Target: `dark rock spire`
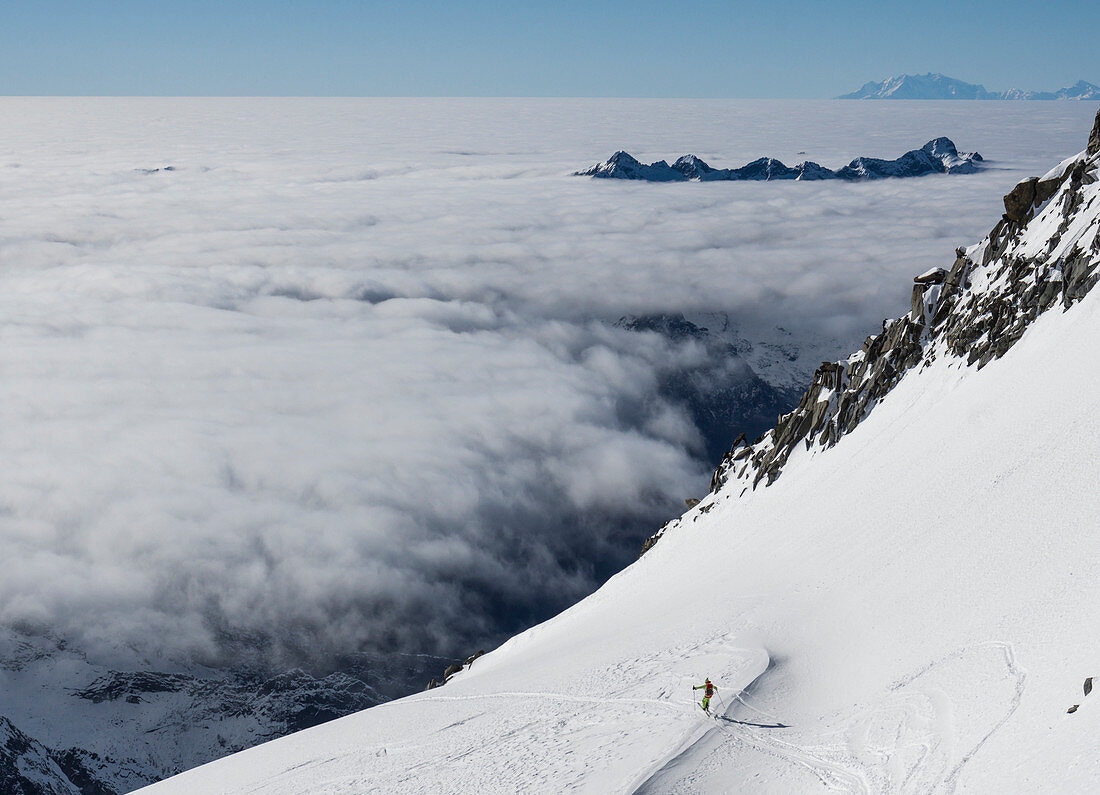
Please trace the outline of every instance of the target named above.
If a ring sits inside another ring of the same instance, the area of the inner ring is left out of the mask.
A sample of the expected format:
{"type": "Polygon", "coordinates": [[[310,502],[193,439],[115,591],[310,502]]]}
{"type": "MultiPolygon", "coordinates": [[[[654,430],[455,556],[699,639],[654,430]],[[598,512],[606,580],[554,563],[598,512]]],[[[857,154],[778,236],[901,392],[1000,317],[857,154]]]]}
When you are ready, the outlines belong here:
{"type": "Polygon", "coordinates": [[[1098,110],[1087,148],[1087,155],[1090,157],[1096,155],[1100,150],[1100,110],[1098,110]]]}

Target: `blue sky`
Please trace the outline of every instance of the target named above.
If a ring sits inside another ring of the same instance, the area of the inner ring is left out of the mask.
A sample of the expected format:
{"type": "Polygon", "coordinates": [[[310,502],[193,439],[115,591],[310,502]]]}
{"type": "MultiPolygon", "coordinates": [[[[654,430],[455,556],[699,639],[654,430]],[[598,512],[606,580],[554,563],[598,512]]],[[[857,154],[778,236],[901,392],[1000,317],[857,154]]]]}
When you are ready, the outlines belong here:
{"type": "Polygon", "coordinates": [[[1100,84],[1100,2],[930,2],[901,4],[802,0],[727,2],[696,0],[678,3],[559,0],[555,2],[438,1],[379,2],[278,0],[242,2],[92,2],[20,0],[0,3],[0,94],[97,95],[629,96],[830,97],[892,74],[937,71],[992,88],[1054,89],[1084,79],[1100,84]]]}

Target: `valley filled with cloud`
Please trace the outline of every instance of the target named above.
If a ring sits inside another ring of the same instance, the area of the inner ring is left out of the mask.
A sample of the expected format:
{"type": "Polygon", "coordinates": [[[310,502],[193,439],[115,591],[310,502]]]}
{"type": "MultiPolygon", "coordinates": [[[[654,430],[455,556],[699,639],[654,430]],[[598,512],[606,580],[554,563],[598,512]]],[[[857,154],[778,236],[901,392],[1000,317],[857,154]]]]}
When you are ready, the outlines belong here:
{"type": "Polygon", "coordinates": [[[641,540],[707,489],[711,469],[702,432],[685,408],[660,391],[668,376],[712,354],[698,343],[615,326],[623,315],[725,312],[745,334],[782,325],[796,341],[835,347],[837,357],[908,307],[909,279],[982,236],[1004,211],[997,199],[1017,182],[1078,151],[1092,108],[1070,103],[907,105],[785,101],[677,100],[4,99],[0,148],[0,559],[0,621],[30,631],[55,633],[111,664],[154,663],[331,667],[336,656],[359,651],[462,655],[488,646],[576,601],[636,556],[641,540]],[[865,183],[624,184],[569,176],[623,148],[648,161],[686,152],[721,162],[744,162],[763,155],[836,167],[858,154],[892,158],[941,134],[988,159],[981,174],[865,183]]]}

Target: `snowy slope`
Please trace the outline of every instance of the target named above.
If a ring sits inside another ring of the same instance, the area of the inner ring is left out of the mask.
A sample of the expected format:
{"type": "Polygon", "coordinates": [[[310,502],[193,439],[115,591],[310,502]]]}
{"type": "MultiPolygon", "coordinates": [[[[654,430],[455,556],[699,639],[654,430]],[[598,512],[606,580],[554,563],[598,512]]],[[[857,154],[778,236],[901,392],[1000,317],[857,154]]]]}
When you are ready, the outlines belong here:
{"type": "Polygon", "coordinates": [[[955,317],[997,298],[1028,294],[1029,280],[1051,281],[1053,297],[1003,351],[983,357],[1013,326],[974,317],[976,361],[955,352],[955,325],[921,343],[925,355],[835,444],[794,445],[774,483],[750,488],[735,476],[666,531],[659,544],[588,599],[474,662],[444,688],[403,699],[241,753],[154,785],[148,793],[492,791],[811,792],[1089,792],[1100,788],[1094,741],[1100,726],[1100,696],[1081,697],[1081,681],[1100,667],[1100,585],[1090,566],[1099,550],[1100,416],[1100,291],[1091,290],[1100,254],[1100,186],[1096,156],[1060,173],[1058,189],[1000,224],[989,240],[967,250],[955,317]],[[690,688],[706,675],[719,685],[721,720],[710,720],[694,707],[690,688]]]}

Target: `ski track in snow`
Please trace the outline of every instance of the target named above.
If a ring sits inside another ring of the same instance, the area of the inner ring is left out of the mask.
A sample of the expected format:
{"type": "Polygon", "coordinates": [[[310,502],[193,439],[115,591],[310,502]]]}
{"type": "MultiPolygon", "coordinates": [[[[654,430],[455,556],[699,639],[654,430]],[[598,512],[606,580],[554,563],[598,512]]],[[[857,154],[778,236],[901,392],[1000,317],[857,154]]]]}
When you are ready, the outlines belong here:
{"type": "Polygon", "coordinates": [[[870,706],[826,717],[824,730],[802,734],[794,726],[783,730],[732,724],[738,703],[750,706],[739,692],[716,726],[667,762],[636,789],[637,793],[686,793],[707,791],[706,782],[723,781],[727,786],[740,779],[729,773],[714,774],[733,760],[733,767],[748,770],[753,766],[744,757],[763,754],[784,767],[801,768],[827,790],[858,793],[954,793],[965,766],[1019,707],[1027,675],[1017,663],[1011,644],[993,641],[963,648],[930,663],[891,685],[888,692],[870,706]],[[968,699],[980,701],[984,694],[1004,700],[1001,716],[991,725],[967,721],[968,699]]]}

